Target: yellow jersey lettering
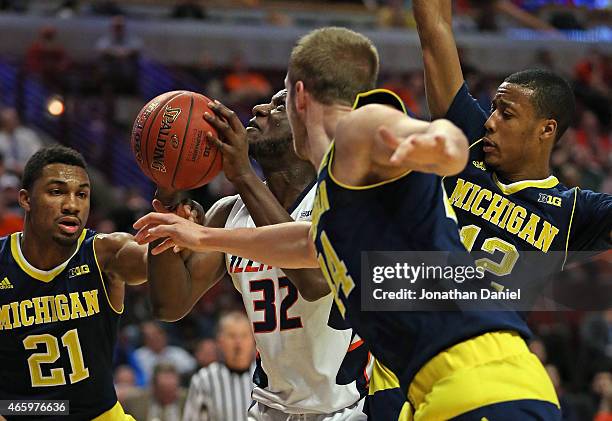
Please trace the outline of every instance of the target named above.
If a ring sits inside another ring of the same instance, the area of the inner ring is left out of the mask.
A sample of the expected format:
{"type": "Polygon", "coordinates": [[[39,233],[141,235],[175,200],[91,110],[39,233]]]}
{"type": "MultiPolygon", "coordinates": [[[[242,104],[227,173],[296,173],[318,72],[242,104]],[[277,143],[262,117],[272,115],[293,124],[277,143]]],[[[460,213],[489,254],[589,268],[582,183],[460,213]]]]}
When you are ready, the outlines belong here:
{"type": "Polygon", "coordinates": [[[68,302],[68,298],[63,293],[59,295],[55,296],[55,304],[57,312],[58,319],[61,321],[65,321],[70,319],[70,312],[68,302]]]}
{"type": "Polygon", "coordinates": [[[24,300],[19,303],[19,306],[21,319],[23,326],[31,326],[34,322],[34,317],[27,314],[27,308],[32,308],[32,301],[30,300],[24,300]]]}
{"type": "Polygon", "coordinates": [[[12,302],[10,303],[13,316],[13,328],[18,328],[22,326],[20,318],[19,306],[19,302],[12,302]]]}
{"type": "Polygon", "coordinates": [[[485,211],[484,209],[480,207],[480,204],[484,197],[485,198],[490,201],[492,197],[492,194],[489,190],[483,189],[478,194],[471,207],[471,211],[474,215],[478,216],[482,215],[485,211]]]}
{"type": "Polygon", "coordinates": [[[450,197],[449,201],[453,206],[461,207],[463,202],[465,199],[470,189],[472,188],[473,184],[469,182],[466,183],[463,179],[459,178],[457,181],[455,188],[450,197]]]}
{"type": "Polygon", "coordinates": [[[35,312],[35,324],[48,323],[51,321],[51,312],[49,304],[49,296],[44,296],[42,297],[35,297],[31,299],[33,303],[35,312]]]}
{"type": "Polygon", "coordinates": [[[90,291],[85,291],[82,293],[87,307],[87,315],[89,316],[94,314],[99,313],[98,290],[92,290],[90,291]]]}
{"type": "Polygon", "coordinates": [[[527,211],[521,206],[516,206],[513,210],[510,216],[506,230],[512,234],[517,234],[520,230],[524,221],[524,219],[527,215],[527,211]]]}
{"type": "Polygon", "coordinates": [[[533,245],[535,241],[536,229],[538,224],[541,219],[540,217],[532,213],[529,220],[518,234],[519,238],[520,238],[526,241],[530,244],[533,245]]]}
{"type": "Polygon", "coordinates": [[[6,304],[1,307],[0,308],[0,330],[8,330],[13,328],[13,327],[10,320],[10,304],[6,304]]]}
{"type": "Polygon", "coordinates": [[[495,193],[487,209],[482,218],[490,222],[495,225],[499,224],[499,219],[508,205],[509,200],[496,193],[495,193]]]}
{"type": "Polygon", "coordinates": [[[541,250],[545,253],[547,253],[549,249],[551,244],[555,237],[559,232],[558,228],[552,225],[547,221],[545,220],[538,239],[533,246],[541,250]]]}
{"type": "Polygon", "coordinates": [[[74,292],[69,294],[71,303],[71,314],[70,319],[74,319],[87,316],[87,313],[84,307],[79,298],[79,292],[74,292]]]}

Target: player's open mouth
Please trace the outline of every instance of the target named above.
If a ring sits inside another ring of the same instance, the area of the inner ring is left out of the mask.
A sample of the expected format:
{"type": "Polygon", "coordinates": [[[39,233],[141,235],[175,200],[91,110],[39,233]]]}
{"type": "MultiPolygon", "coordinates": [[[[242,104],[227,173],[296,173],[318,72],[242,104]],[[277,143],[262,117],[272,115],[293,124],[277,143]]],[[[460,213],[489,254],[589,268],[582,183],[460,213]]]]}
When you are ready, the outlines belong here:
{"type": "Polygon", "coordinates": [[[246,128],[247,131],[249,131],[249,129],[253,130],[257,130],[261,131],[261,129],[257,123],[256,123],[255,119],[251,119],[247,125],[246,128]]]}
{"type": "Polygon", "coordinates": [[[77,232],[80,227],[80,221],[76,218],[63,218],[58,221],[58,224],[61,230],[69,234],[73,234],[77,232]]]}

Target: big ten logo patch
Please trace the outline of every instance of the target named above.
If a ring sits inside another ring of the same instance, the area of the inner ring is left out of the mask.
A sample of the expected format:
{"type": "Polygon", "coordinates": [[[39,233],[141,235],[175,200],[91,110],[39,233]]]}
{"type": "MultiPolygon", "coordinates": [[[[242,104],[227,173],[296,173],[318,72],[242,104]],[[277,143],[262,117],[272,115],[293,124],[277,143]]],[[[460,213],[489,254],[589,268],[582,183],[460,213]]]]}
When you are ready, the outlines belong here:
{"type": "Polygon", "coordinates": [[[69,269],[69,278],[73,278],[79,276],[90,273],[89,265],[85,264],[80,266],[74,267],[69,269]]]}

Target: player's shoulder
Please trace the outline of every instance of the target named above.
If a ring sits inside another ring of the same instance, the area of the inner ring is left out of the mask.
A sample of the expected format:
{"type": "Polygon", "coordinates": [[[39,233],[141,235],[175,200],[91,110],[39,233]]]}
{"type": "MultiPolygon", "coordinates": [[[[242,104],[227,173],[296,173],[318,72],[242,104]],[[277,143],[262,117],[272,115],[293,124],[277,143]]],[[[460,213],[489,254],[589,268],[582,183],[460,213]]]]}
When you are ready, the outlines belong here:
{"type": "Polygon", "coordinates": [[[93,232],[85,238],[85,242],[92,242],[94,252],[99,262],[103,264],[109,256],[115,255],[127,243],[134,240],[134,236],[131,234],[123,232],[103,233],[97,233],[93,232]]]}
{"type": "Polygon", "coordinates": [[[213,227],[223,227],[227,221],[229,217],[232,210],[236,204],[242,202],[239,195],[230,196],[224,197],[220,199],[212,205],[206,214],[206,226],[213,227]]]}
{"type": "Polygon", "coordinates": [[[8,236],[0,237],[0,256],[5,254],[6,252],[10,252],[10,243],[11,235],[6,235],[8,236]]]}

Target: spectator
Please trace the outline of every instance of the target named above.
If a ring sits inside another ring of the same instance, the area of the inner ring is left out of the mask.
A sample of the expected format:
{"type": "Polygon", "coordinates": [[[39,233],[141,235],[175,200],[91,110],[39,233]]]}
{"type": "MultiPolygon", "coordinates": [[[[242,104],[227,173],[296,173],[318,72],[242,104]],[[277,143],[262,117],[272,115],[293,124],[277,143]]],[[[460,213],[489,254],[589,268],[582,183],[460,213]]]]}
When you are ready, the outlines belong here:
{"type": "Polygon", "coordinates": [[[251,402],[251,393],[252,389],[251,370],[254,358],[255,346],[250,322],[245,314],[241,312],[231,312],[219,319],[218,343],[223,360],[218,362],[214,362],[202,369],[193,376],[189,389],[183,416],[183,421],[198,421],[204,418],[210,421],[246,421],[248,408],[251,402]]]}
{"type": "Polygon", "coordinates": [[[36,151],[42,147],[42,143],[38,135],[31,129],[21,125],[17,112],[14,108],[5,108],[0,111],[0,152],[4,157],[4,163],[6,170],[20,176],[27,161],[36,151]]]}
{"type": "Polygon", "coordinates": [[[124,411],[133,416],[136,420],[143,421],[176,421],[181,419],[181,415],[186,393],[180,386],[179,375],[176,369],[172,364],[164,363],[160,363],[154,368],[152,381],[149,389],[138,391],[125,399],[124,411]]]}
{"type": "Polygon", "coordinates": [[[181,375],[193,371],[196,365],[194,358],[186,351],[180,347],[168,345],[166,333],[158,322],[151,321],[143,323],[141,330],[144,338],[144,346],[135,350],[135,357],[143,371],[148,382],[151,377],[154,367],[158,364],[164,362],[172,364],[181,375]]]}
{"type": "Polygon", "coordinates": [[[594,377],[592,385],[592,389],[599,400],[597,412],[594,418],[594,421],[612,421],[612,373],[609,371],[602,371],[597,373],[594,377]]]}
{"type": "Polygon", "coordinates": [[[207,18],[206,10],[202,6],[199,1],[195,0],[181,0],[174,7],[170,16],[175,19],[198,19],[202,20],[207,18]]]}
{"type": "Polygon", "coordinates": [[[529,348],[532,353],[535,354],[543,365],[546,364],[548,359],[546,347],[544,343],[540,338],[534,337],[529,343],[529,348]]]}
{"type": "Polygon", "coordinates": [[[0,187],[2,190],[0,193],[0,238],[15,232],[21,231],[23,226],[23,217],[18,213],[7,209],[8,196],[10,192],[5,193],[4,188],[4,184],[6,183],[7,177],[14,177],[11,175],[5,175],[4,172],[3,157],[0,153],[0,187]]]}
{"type": "Polygon", "coordinates": [[[138,388],[136,384],[136,375],[133,369],[127,365],[120,365],[115,369],[114,376],[114,383],[118,401],[123,405],[127,399],[138,392],[138,388]]]}
{"type": "Polygon", "coordinates": [[[111,32],[101,38],[97,41],[96,48],[101,58],[101,76],[104,89],[109,89],[113,92],[123,94],[135,94],[138,90],[138,76],[139,72],[138,63],[142,43],[140,39],[136,37],[128,35],[125,28],[125,20],[123,16],[119,15],[113,17],[111,21],[111,32]]]}
{"type": "Polygon", "coordinates": [[[612,308],[605,311],[594,313],[585,319],[581,325],[580,330],[584,365],[581,369],[585,370],[584,378],[589,378],[600,365],[612,363],[612,308]]]}
{"type": "Polygon", "coordinates": [[[217,349],[217,345],[214,339],[210,338],[205,338],[200,340],[197,344],[195,349],[194,354],[197,364],[197,370],[208,366],[212,363],[218,361],[217,349]]]}
{"type": "Polygon", "coordinates": [[[57,8],[55,12],[55,16],[62,19],[69,19],[74,17],[78,15],[80,9],[79,0],[64,0],[61,5],[57,8]]]}
{"type": "Polygon", "coordinates": [[[43,84],[50,89],[62,92],[65,88],[65,73],[69,66],[69,59],[64,48],[56,39],[57,31],[55,27],[51,26],[45,26],[40,30],[38,38],[30,45],[27,53],[26,66],[26,70],[28,74],[39,77],[43,84]]]}
{"type": "Polygon", "coordinates": [[[561,382],[561,379],[558,368],[552,364],[546,364],[545,368],[548,374],[551,379],[554,388],[560,403],[563,421],[578,421],[575,408],[574,408],[572,403],[566,395],[561,382]]]}

